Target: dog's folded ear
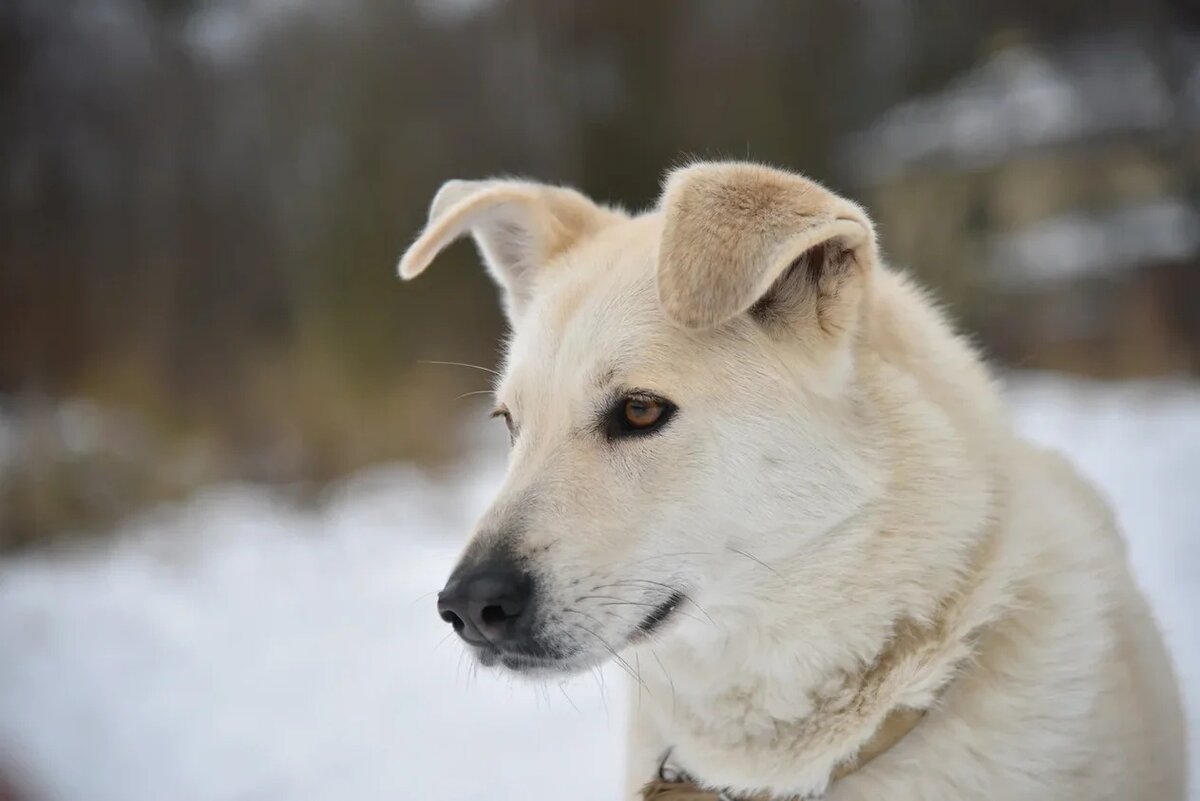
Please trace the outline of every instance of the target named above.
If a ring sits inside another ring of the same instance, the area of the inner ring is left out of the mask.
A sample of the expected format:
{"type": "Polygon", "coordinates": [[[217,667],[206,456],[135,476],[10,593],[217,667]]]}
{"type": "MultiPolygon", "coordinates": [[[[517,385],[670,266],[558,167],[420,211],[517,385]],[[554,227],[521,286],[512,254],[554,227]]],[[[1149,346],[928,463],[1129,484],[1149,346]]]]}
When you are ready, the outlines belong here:
{"type": "Polygon", "coordinates": [[[403,255],[398,266],[399,275],[406,280],[418,276],[445,247],[466,234],[471,234],[490,273],[503,290],[506,311],[514,322],[530,299],[537,270],[590,234],[624,216],[619,212],[599,206],[578,192],[564,188],[523,181],[497,179],[477,181],[452,180],[445,183],[434,197],[426,226],[403,255]]]}
{"type": "Polygon", "coordinates": [[[765,322],[795,324],[808,318],[832,336],[854,328],[864,292],[877,259],[873,229],[865,213],[857,205],[800,176],[760,165],[740,163],[702,163],[675,170],[666,180],[661,201],[664,223],[657,270],[657,285],[662,306],[670,318],[689,328],[712,328],[748,311],[765,322]]]}

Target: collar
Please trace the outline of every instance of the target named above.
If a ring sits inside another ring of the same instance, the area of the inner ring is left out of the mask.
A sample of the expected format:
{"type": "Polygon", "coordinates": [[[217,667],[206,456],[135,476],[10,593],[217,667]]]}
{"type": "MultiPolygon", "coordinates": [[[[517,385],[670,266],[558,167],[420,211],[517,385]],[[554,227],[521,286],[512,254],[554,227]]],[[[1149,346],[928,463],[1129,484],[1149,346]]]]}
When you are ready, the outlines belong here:
{"type": "MultiPolygon", "coordinates": [[[[775,798],[762,794],[750,796],[735,796],[725,791],[705,789],[683,771],[670,763],[671,749],[667,750],[661,761],[657,778],[644,785],[641,791],[642,801],[805,801],[802,797],[775,798]]],[[[915,728],[924,716],[925,710],[898,706],[890,712],[874,733],[852,758],[838,765],[831,775],[831,781],[836,781],[855,772],[896,745],[915,728]]]]}
{"type": "MultiPolygon", "coordinates": [[[[891,698],[892,705],[875,730],[849,759],[837,762],[828,779],[832,783],[857,771],[898,744],[920,723],[926,712],[960,675],[962,666],[973,659],[978,642],[999,612],[991,606],[971,604],[972,597],[989,581],[989,565],[997,559],[999,545],[998,524],[992,524],[976,546],[970,569],[957,589],[943,600],[932,620],[921,623],[909,619],[897,623],[890,643],[869,667],[857,677],[856,688],[847,706],[858,709],[870,704],[872,698],[891,698]],[[916,688],[906,686],[918,665],[929,679],[916,688]]],[[[671,748],[662,757],[658,776],[642,788],[641,801],[814,801],[812,796],[773,797],[765,794],[739,795],[720,790],[705,789],[682,770],[670,764],[671,748]]],[[[817,730],[835,719],[846,703],[818,713],[808,724],[817,730]]]]}

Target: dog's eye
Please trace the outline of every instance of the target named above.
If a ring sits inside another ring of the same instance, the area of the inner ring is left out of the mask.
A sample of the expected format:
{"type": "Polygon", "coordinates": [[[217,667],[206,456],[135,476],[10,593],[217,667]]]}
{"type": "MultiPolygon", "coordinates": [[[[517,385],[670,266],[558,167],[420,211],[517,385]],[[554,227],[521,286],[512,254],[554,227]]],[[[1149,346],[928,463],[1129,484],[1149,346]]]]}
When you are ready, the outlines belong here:
{"type": "Polygon", "coordinates": [[[509,431],[511,437],[515,437],[515,428],[511,414],[507,407],[502,404],[491,412],[490,417],[494,418],[499,417],[503,418],[509,431]]]}
{"type": "Polygon", "coordinates": [[[621,398],[608,415],[607,436],[613,438],[651,434],[661,429],[673,415],[677,407],[666,399],[646,393],[634,393],[621,398]]]}
{"type": "Polygon", "coordinates": [[[625,419],[630,427],[638,429],[648,428],[658,422],[665,410],[664,404],[656,399],[633,397],[626,400],[624,406],[625,419]]]}

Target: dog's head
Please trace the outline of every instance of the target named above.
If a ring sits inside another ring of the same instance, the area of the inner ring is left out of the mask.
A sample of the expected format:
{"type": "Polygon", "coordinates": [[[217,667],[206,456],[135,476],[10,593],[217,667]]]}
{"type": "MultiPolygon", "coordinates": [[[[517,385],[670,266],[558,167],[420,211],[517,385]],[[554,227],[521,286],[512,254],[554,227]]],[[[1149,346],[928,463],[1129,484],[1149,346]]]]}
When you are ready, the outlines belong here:
{"type": "Polygon", "coordinates": [[[871,426],[860,413],[856,340],[878,262],[872,226],[861,209],[803,177],[751,164],[697,164],[669,175],[657,210],[635,217],[598,205],[570,189],[506,180],[446,183],[432,204],[428,225],[400,261],[401,276],[413,279],[450,242],[469,233],[502,291],[513,332],[496,392],[496,414],[512,433],[512,453],[507,478],[438,599],[439,610],[484,661],[527,672],[570,671],[598,664],[639,640],[699,634],[714,610],[731,608],[774,570],[773,562],[793,556],[858,509],[884,481],[874,457],[871,426]]]}

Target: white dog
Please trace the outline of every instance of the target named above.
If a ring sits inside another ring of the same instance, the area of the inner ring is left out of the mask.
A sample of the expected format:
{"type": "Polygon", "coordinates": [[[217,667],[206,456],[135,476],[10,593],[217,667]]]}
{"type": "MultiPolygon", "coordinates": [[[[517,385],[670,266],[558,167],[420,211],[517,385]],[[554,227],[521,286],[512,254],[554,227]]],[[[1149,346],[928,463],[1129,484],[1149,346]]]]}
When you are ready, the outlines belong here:
{"type": "Polygon", "coordinates": [[[413,278],[451,241],[470,233],[502,291],[513,334],[495,397],[514,444],[508,477],[439,598],[439,609],[483,661],[525,674],[563,674],[613,659],[638,666],[643,689],[633,715],[628,767],[631,798],[667,764],[667,780],[644,791],[695,797],[888,801],[970,799],[1172,801],[1185,797],[1185,737],[1176,681],[1155,623],[1127,568],[1123,546],[1107,506],[1065,460],[1017,438],[981,360],[909,280],[881,265],[871,223],[860,207],[797,175],[752,164],[712,163],[671,172],[657,210],[634,216],[596,204],[570,189],[508,180],[446,183],[433,202],[428,225],[399,263],[402,277],[413,278]]]}

